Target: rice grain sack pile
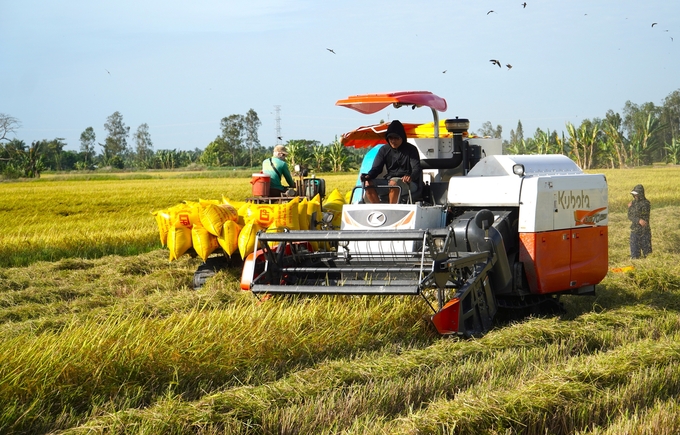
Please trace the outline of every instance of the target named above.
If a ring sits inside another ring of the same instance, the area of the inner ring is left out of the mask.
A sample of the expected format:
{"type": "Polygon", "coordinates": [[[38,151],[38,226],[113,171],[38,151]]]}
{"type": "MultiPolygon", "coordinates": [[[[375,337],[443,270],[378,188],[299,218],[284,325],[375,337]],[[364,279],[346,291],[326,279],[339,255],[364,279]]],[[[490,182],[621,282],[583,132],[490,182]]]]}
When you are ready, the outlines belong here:
{"type": "MultiPolygon", "coordinates": [[[[311,225],[312,217],[319,223],[322,218],[322,211],[331,211],[334,215],[333,225],[339,227],[342,207],[346,203],[345,198],[335,189],[329,196],[322,210],[320,194],[311,199],[294,197],[288,202],[280,204],[257,204],[240,201],[235,201],[223,196],[221,200],[199,199],[198,202],[186,201],[166,209],[152,212],[158,228],[161,245],[169,249],[169,260],[173,261],[186,254],[197,256],[206,261],[209,256],[220,249],[229,257],[237,253],[244,259],[255,250],[255,241],[259,231],[278,232],[289,230],[311,230],[318,229],[311,225]]],[[[313,243],[313,248],[318,250],[318,243],[313,243]]]]}

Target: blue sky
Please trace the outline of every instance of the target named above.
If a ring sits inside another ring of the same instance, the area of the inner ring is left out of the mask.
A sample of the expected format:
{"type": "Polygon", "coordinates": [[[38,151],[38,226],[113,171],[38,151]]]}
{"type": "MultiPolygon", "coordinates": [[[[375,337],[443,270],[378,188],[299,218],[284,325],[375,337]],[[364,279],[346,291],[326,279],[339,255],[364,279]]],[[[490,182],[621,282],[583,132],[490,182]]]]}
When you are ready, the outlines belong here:
{"type": "Polygon", "coordinates": [[[566,121],[578,124],[585,118],[603,117],[609,108],[621,112],[626,101],[661,104],[664,97],[680,87],[680,0],[605,0],[535,1],[503,0],[459,1],[356,1],[324,2],[316,0],[183,1],[165,0],[0,0],[0,112],[17,118],[22,124],[15,137],[26,142],[64,137],[69,149],[78,150],[80,133],[93,126],[99,143],[104,143],[106,117],[119,110],[132,134],[141,123],[147,123],[155,149],[202,149],[219,134],[221,118],[255,109],[263,123],[258,135],[263,146],[276,144],[275,105],[280,106],[282,140],[307,139],[327,144],[346,131],[388,119],[416,122],[431,122],[430,109],[387,109],[370,116],[334,105],[337,100],[355,94],[427,89],[448,100],[448,109],[441,117],[469,117],[474,132],[486,121],[502,126],[505,140],[521,119],[527,137],[538,128],[564,131],[566,121]],[[500,59],[502,68],[490,64],[489,59],[500,59]]]}

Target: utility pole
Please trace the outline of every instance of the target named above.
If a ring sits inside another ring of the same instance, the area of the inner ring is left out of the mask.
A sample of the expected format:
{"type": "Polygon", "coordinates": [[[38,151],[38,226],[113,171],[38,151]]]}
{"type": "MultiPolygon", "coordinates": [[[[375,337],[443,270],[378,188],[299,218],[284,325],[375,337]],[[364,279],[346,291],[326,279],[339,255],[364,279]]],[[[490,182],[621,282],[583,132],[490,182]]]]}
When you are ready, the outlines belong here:
{"type": "Polygon", "coordinates": [[[281,106],[279,105],[275,105],[275,114],[276,128],[276,144],[281,146],[282,142],[281,130],[280,121],[281,121],[280,114],[280,110],[281,106]]]}

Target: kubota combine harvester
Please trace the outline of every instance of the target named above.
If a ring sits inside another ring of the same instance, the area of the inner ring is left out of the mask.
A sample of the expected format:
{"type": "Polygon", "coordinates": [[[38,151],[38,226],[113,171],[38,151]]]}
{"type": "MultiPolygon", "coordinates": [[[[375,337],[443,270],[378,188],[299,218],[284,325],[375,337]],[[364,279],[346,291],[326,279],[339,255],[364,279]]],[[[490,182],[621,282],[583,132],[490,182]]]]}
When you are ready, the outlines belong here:
{"type": "MultiPolygon", "coordinates": [[[[423,298],[432,310],[431,321],[441,334],[475,335],[489,331],[498,309],[521,309],[556,303],[563,294],[594,295],[595,287],[606,275],[608,262],[608,192],[605,175],[584,173],[571,159],[562,155],[503,155],[500,139],[469,137],[469,120],[456,118],[439,121],[439,113],[447,110],[446,100],[428,92],[398,92],[386,94],[359,95],[340,100],[336,104],[370,115],[386,107],[429,107],[434,117],[431,124],[404,124],[410,141],[419,149],[423,171],[423,187],[416,195],[405,195],[399,204],[364,202],[364,189],[359,182],[352,194],[352,203],[343,207],[340,229],[259,233],[253,253],[245,260],[241,287],[259,294],[417,295],[423,298]]],[[[343,145],[358,147],[384,147],[387,123],[357,129],[343,136],[343,145]]],[[[370,167],[374,153],[372,149],[366,156],[361,173],[370,167]]]]}

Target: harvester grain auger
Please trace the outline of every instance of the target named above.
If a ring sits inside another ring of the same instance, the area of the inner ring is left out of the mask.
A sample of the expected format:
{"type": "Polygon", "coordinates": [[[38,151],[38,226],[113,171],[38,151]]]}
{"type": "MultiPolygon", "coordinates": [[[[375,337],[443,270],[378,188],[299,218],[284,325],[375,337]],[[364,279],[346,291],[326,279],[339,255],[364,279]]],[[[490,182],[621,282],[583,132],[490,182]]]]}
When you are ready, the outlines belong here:
{"type": "MultiPolygon", "coordinates": [[[[428,92],[403,92],[350,97],[337,103],[369,114],[388,106],[428,106],[436,119],[430,124],[405,124],[408,137],[419,149],[424,170],[422,196],[401,204],[365,203],[360,185],[352,195],[353,201],[342,208],[341,228],[277,233],[259,232],[254,252],[245,260],[241,287],[259,294],[419,295],[432,310],[431,320],[439,333],[471,336],[488,332],[499,309],[523,311],[531,307],[557,303],[562,294],[591,295],[607,271],[607,185],[603,174],[585,174],[567,157],[560,155],[503,155],[500,140],[468,137],[468,120],[455,118],[439,123],[438,112],[446,110],[446,101],[428,92]]],[[[343,136],[343,143],[348,146],[382,146],[386,124],[358,129],[343,136]]],[[[363,164],[370,166],[370,151],[363,164]]]]}

